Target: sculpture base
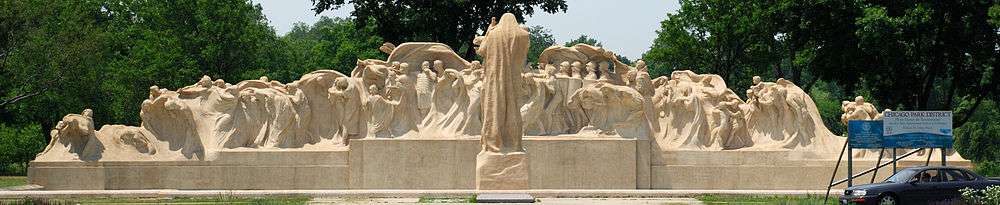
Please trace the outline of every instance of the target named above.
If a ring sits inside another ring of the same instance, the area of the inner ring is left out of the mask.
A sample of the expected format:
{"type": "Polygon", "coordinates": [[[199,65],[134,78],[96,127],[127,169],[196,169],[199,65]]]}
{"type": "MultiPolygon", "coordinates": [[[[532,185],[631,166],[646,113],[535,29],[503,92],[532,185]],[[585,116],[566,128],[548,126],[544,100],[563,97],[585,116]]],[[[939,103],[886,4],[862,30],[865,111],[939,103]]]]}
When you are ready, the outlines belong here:
{"type": "Polygon", "coordinates": [[[498,153],[494,152],[482,151],[477,155],[476,172],[476,188],[480,190],[516,190],[529,189],[529,173],[528,154],[524,152],[498,153]]]}

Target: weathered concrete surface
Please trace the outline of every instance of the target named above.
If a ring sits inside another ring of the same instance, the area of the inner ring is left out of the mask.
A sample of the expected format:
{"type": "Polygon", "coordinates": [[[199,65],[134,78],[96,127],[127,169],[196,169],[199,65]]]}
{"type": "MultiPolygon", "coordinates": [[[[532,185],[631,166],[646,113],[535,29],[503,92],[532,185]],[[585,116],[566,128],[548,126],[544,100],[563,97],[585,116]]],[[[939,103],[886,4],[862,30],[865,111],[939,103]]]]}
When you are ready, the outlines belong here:
{"type": "MultiPolygon", "coordinates": [[[[774,195],[793,196],[820,195],[824,194],[826,190],[620,190],[616,189],[568,190],[563,189],[553,190],[538,190],[531,190],[101,190],[17,191],[0,191],[0,198],[55,198],[78,197],[184,197],[213,197],[226,196],[243,197],[266,196],[304,196],[318,198],[330,197],[349,198],[408,198],[431,197],[449,197],[468,196],[486,193],[526,193],[539,198],[588,198],[592,197],[603,198],[659,198],[692,197],[700,195],[774,195]]],[[[831,196],[838,196],[843,190],[831,190],[831,196]]]]}
{"type": "MultiPolygon", "coordinates": [[[[32,162],[29,171],[29,183],[41,185],[47,190],[84,190],[185,189],[189,190],[220,189],[250,190],[261,189],[277,190],[286,189],[310,190],[315,189],[475,189],[475,156],[479,151],[478,138],[444,140],[434,139],[370,139],[352,140],[350,149],[330,150],[283,150],[265,151],[231,150],[223,151],[212,161],[75,162],[32,162]]],[[[531,150],[532,159],[529,163],[531,175],[529,189],[637,189],[638,172],[637,145],[638,140],[617,138],[543,137],[525,137],[526,149],[531,150]]]]}

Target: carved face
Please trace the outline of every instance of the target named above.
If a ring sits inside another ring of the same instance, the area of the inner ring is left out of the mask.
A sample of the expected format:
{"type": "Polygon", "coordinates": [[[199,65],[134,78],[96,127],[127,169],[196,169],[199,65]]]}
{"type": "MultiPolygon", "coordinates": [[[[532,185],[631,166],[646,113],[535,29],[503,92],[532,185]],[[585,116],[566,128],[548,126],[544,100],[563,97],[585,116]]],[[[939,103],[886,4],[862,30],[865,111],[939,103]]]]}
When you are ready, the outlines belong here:
{"type": "Polygon", "coordinates": [[[340,78],[336,78],[334,84],[335,82],[335,87],[340,90],[346,90],[348,86],[347,78],[343,77],[338,77],[340,78]]]}
{"type": "Polygon", "coordinates": [[[428,61],[424,61],[421,65],[421,69],[424,70],[426,70],[430,68],[430,63],[428,61]]]}
{"type": "Polygon", "coordinates": [[[481,62],[479,61],[472,61],[471,64],[471,69],[476,70],[481,69],[482,67],[481,62]]]}
{"type": "Polygon", "coordinates": [[[206,75],[207,76],[203,76],[198,82],[198,86],[199,85],[203,87],[207,87],[206,88],[211,86],[212,84],[211,78],[210,77],[206,75]]]}
{"type": "Polygon", "coordinates": [[[433,60],[433,65],[435,70],[442,71],[444,70],[444,66],[443,61],[439,60],[435,60],[434,62],[433,60]]]}
{"type": "Polygon", "coordinates": [[[399,66],[399,70],[403,72],[409,72],[409,64],[407,63],[401,63],[399,66]]]}
{"type": "Polygon", "coordinates": [[[864,98],[862,96],[858,96],[856,97],[855,98],[855,103],[859,104],[860,105],[864,104],[865,102],[864,98]]]}

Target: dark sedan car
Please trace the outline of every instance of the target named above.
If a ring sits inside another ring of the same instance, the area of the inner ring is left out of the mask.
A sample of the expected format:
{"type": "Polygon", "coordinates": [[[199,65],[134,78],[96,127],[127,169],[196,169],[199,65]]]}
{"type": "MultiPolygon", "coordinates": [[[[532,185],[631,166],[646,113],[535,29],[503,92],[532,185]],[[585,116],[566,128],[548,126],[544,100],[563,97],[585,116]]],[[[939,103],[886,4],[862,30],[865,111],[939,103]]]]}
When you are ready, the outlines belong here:
{"type": "Polygon", "coordinates": [[[846,189],[840,200],[840,204],[924,204],[936,202],[957,202],[961,197],[960,189],[967,188],[981,189],[993,185],[1000,185],[1000,181],[987,178],[965,169],[955,167],[931,166],[929,167],[914,167],[901,170],[880,183],[853,186],[846,189]]]}

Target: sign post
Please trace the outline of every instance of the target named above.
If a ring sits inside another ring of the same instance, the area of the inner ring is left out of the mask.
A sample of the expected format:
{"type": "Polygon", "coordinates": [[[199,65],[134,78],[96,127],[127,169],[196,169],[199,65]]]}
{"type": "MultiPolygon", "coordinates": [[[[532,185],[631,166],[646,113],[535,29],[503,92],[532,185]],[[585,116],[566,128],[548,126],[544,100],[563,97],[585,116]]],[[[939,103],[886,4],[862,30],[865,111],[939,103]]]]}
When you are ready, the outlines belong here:
{"type": "Polygon", "coordinates": [[[928,158],[929,160],[933,152],[933,148],[941,148],[941,165],[946,166],[946,149],[953,147],[954,139],[952,133],[952,111],[888,111],[883,113],[883,120],[848,120],[848,139],[844,147],[848,154],[847,159],[847,178],[833,183],[833,181],[840,163],[843,158],[843,150],[835,168],[833,176],[827,190],[827,198],[831,187],[846,182],[848,187],[852,186],[854,178],[870,173],[876,173],[879,168],[889,165],[880,162],[882,153],[880,152],[879,160],[874,168],[861,172],[855,177],[853,171],[853,149],[880,149],[891,148],[893,157],[891,162],[894,175],[897,170],[897,161],[926,148],[931,148],[928,158]],[[916,149],[900,156],[895,153],[897,148],[912,148],[916,149]]]}
{"type": "Polygon", "coordinates": [[[888,146],[914,148],[941,148],[941,166],[947,165],[946,159],[947,149],[952,147],[954,142],[952,123],[952,111],[889,111],[884,113],[883,144],[888,146]]]}

